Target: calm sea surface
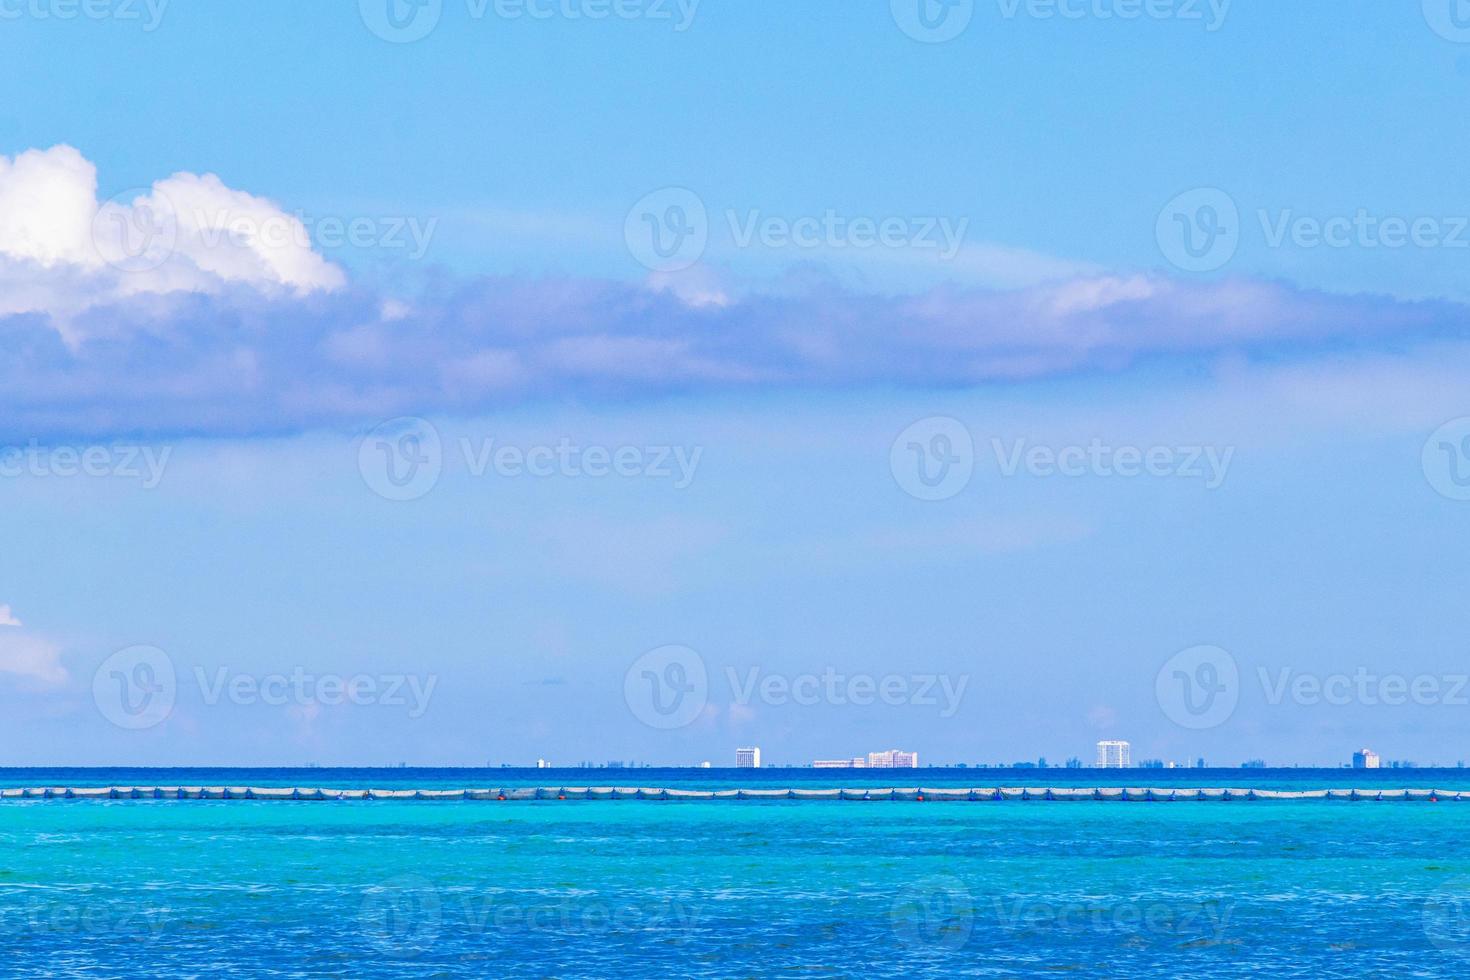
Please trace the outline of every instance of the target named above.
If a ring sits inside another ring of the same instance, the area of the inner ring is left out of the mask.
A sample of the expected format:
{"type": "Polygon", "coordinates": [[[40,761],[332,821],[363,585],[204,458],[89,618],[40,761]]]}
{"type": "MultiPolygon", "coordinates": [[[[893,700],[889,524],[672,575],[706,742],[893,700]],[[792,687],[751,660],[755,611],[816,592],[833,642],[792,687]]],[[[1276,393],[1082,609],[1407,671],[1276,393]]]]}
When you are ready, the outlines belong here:
{"type": "MultiPolygon", "coordinates": [[[[926,803],[750,802],[299,803],[239,801],[11,801],[0,804],[0,975],[33,976],[554,976],[1130,976],[1169,977],[1470,976],[1470,803],[926,803]]],[[[1100,772],[919,770],[912,778],[809,770],[728,771],[318,770],[0,771],[0,785],[281,785],[363,787],[619,785],[690,787],[749,785],[1252,785],[1270,788],[1373,785],[1470,789],[1457,771],[1291,772],[1127,773],[1113,781],[1100,772]]]]}

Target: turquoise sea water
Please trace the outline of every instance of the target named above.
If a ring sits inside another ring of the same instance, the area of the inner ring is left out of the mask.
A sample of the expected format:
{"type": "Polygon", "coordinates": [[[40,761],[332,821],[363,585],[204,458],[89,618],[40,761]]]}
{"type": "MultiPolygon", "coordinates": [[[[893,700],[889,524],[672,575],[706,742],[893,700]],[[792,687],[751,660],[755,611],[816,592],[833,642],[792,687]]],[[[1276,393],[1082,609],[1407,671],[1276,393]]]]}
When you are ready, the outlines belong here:
{"type": "MultiPolygon", "coordinates": [[[[677,802],[373,803],[13,801],[0,805],[0,974],[70,976],[237,974],[255,976],[1057,976],[1235,977],[1267,972],[1292,976],[1470,976],[1470,803],[981,803],[677,802]]],[[[191,782],[175,773],[87,780],[1,773],[3,785],[191,782]]],[[[379,771],[364,779],[282,777],[295,785],[424,785],[426,773],[379,771]]],[[[199,783],[260,785],[272,780],[208,773],[199,783]]],[[[672,784],[639,778],[582,778],[578,784],[672,784]]],[[[482,776],[451,785],[497,785],[482,776]]]]}

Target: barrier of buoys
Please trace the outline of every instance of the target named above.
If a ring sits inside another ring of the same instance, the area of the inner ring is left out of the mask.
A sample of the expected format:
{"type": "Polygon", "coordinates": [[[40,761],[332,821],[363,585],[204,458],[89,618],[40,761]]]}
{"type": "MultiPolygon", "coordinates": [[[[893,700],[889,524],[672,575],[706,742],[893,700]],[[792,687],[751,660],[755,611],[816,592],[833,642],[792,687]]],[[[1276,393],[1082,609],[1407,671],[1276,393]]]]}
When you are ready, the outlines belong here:
{"type": "Polygon", "coordinates": [[[707,790],[648,787],[526,787],[451,789],[356,789],[222,786],[20,787],[0,788],[0,802],[40,800],[172,801],[181,800],[319,801],[543,801],[598,800],[687,801],[699,800],[794,801],[1098,801],[1121,802],[1234,801],[1400,801],[1417,802],[1470,801],[1470,791],[1431,789],[1325,789],[1288,791],[1250,788],[1066,787],[903,788],[762,788],[707,790]]]}

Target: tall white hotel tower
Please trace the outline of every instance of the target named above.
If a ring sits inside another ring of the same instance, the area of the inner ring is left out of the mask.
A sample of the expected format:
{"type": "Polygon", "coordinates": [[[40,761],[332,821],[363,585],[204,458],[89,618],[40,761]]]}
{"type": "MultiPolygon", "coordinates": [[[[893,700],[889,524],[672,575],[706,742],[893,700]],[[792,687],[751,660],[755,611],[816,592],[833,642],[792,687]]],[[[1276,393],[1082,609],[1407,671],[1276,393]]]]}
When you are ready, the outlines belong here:
{"type": "Polygon", "coordinates": [[[1129,741],[1107,740],[1097,742],[1097,768],[1129,768],[1131,764],[1131,749],[1129,741]]]}
{"type": "Polygon", "coordinates": [[[761,768],[761,754],[758,746],[749,748],[738,748],[736,752],[736,768],[761,768]]]}

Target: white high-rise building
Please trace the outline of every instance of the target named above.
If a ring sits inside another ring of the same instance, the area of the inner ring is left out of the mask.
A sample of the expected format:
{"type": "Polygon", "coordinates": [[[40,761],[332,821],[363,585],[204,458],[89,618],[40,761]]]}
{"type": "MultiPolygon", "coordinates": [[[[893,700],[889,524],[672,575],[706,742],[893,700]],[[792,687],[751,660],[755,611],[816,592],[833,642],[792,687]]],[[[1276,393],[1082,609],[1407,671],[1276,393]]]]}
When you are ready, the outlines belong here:
{"type": "Polygon", "coordinates": [[[1131,747],[1129,742],[1120,740],[1106,740],[1097,742],[1097,768],[1129,768],[1131,764],[1131,747]]]}
{"type": "Polygon", "coordinates": [[[1354,769],[1377,769],[1381,767],[1381,760],[1378,754],[1370,749],[1364,748],[1353,754],[1352,765],[1354,769]]]}
{"type": "Polygon", "coordinates": [[[907,752],[895,749],[885,751],[869,753],[867,759],[867,768],[918,768],[918,756],[916,752],[907,752]]]}
{"type": "Polygon", "coordinates": [[[736,755],[736,768],[761,768],[761,752],[759,747],[749,747],[747,748],[737,748],[736,755]]]}

